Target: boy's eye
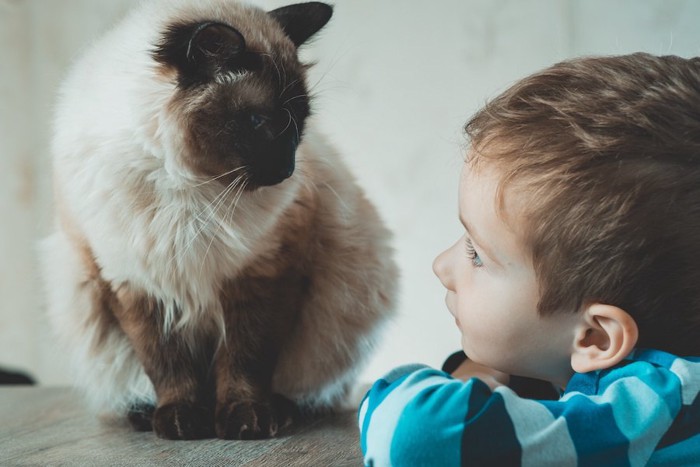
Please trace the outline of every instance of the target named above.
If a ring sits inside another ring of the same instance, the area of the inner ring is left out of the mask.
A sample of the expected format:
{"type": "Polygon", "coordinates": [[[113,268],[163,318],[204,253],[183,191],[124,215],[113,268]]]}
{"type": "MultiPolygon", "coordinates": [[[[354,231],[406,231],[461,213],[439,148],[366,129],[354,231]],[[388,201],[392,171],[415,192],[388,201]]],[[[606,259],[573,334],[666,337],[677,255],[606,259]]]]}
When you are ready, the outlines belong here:
{"type": "Polygon", "coordinates": [[[476,251],[469,237],[465,237],[466,248],[467,256],[471,261],[474,267],[479,267],[483,266],[483,262],[476,251]]]}

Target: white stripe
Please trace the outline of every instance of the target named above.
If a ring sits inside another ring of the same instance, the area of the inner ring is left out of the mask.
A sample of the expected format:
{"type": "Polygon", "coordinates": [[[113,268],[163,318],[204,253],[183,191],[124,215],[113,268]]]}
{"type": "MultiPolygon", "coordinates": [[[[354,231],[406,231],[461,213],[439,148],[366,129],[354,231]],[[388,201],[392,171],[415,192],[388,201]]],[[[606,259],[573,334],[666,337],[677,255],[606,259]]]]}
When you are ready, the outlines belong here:
{"type": "Polygon", "coordinates": [[[503,397],[506,409],[514,425],[516,436],[522,448],[522,465],[541,467],[549,466],[564,467],[577,465],[577,453],[569,432],[566,421],[563,417],[555,418],[549,410],[539,402],[518,397],[511,389],[501,386],[495,391],[503,397]]]}
{"type": "Polygon", "coordinates": [[[648,461],[656,445],[674,420],[665,401],[641,379],[634,377],[621,379],[609,386],[600,398],[600,402],[611,402],[612,409],[616,424],[620,430],[630,441],[628,457],[631,466],[644,466],[648,461]]]}
{"type": "Polygon", "coordinates": [[[415,382],[416,379],[425,378],[424,372],[420,371],[411,375],[388,395],[372,413],[366,436],[366,457],[374,460],[374,465],[385,466],[391,466],[390,454],[393,435],[396,429],[398,420],[404,408],[418,393],[431,386],[444,384],[445,376],[434,376],[415,382]]]}
{"type": "Polygon", "coordinates": [[[682,401],[684,405],[691,405],[700,391],[700,362],[693,362],[681,359],[677,359],[672,365],[670,370],[678,376],[682,383],[682,401]]]}
{"type": "Polygon", "coordinates": [[[368,409],[369,401],[369,397],[367,397],[363,402],[361,405],[359,412],[359,427],[361,431],[364,423],[364,419],[368,409]]]}

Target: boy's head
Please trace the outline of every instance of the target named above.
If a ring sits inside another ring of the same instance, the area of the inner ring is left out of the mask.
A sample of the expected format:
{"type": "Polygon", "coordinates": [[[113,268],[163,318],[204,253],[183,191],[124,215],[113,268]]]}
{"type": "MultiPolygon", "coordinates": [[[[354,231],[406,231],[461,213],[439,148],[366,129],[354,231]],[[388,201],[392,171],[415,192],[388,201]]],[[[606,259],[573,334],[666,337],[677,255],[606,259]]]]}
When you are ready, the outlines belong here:
{"type": "Polygon", "coordinates": [[[479,111],[465,126],[471,141],[468,179],[480,174],[496,174],[496,211],[515,236],[534,270],[537,292],[536,309],[542,319],[575,315],[599,303],[629,316],[638,330],[637,347],[651,347],[683,355],[700,355],[700,154],[700,60],[635,54],[626,56],[578,59],[560,63],[518,82],[479,111]]]}
{"type": "Polygon", "coordinates": [[[610,303],[627,311],[635,320],[640,330],[639,346],[659,348],[684,355],[700,355],[700,169],[700,60],[637,54],[619,57],[587,58],[561,63],[521,81],[486,106],[465,126],[472,142],[472,163],[493,164],[500,173],[503,201],[510,191],[528,198],[520,218],[524,244],[531,253],[540,289],[539,312],[545,314],[577,311],[590,302],[610,303]]]}

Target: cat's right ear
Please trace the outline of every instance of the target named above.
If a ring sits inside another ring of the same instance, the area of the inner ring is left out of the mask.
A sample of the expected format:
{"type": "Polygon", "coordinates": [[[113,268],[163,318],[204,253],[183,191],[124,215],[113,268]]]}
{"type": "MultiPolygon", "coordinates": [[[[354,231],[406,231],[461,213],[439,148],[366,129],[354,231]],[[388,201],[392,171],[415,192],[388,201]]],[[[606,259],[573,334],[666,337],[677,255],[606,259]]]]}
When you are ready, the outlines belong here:
{"type": "Polygon", "coordinates": [[[153,53],[154,58],[159,62],[175,68],[178,72],[180,84],[186,86],[210,81],[219,73],[231,70],[240,66],[236,60],[245,56],[246,46],[243,36],[234,28],[225,24],[212,22],[170,26],[153,53]]]}
{"type": "Polygon", "coordinates": [[[273,10],[267,13],[277,21],[296,47],[299,47],[326,25],[332,16],[333,12],[333,8],[331,5],[319,2],[309,2],[290,5],[273,10]]]}

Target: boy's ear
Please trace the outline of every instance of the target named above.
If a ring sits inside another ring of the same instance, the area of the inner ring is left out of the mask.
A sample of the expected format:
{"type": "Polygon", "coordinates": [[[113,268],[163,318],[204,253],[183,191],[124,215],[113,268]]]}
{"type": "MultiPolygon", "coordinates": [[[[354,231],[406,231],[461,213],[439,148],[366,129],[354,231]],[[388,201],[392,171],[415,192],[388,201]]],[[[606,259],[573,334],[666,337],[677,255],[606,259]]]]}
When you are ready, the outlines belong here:
{"type": "Polygon", "coordinates": [[[636,345],[638,338],[638,328],[633,318],[627,312],[615,306],[595,303],[585,307],[582,321],[576,331],[574,346],[571,358],[572,368],[578,373],[582,373],[609,368],[617,364],[629,355],[636,345]]]}

